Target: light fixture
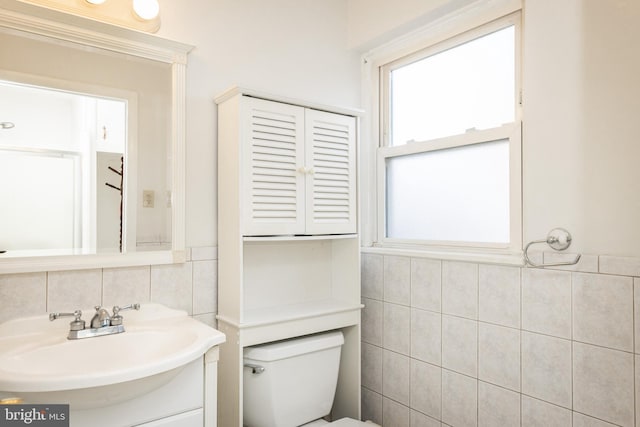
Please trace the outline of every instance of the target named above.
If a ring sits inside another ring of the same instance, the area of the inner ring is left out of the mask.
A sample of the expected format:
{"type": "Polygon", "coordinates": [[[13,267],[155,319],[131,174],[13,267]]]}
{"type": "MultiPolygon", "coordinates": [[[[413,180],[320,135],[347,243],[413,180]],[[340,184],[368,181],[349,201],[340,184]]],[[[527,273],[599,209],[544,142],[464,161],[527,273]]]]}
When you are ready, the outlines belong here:
{"type": "MultiPolygon", "coordinates": [[[[23,2],[85,17],[106,23],[121,26],[151,33],[157,32],[160,27],[160,7],[157,0],[40,0],[17,0],[23,2]]],[[[1,4],[6,0],[0,0],[1,4]]]]}
{"type": "Polygon", "coordinates": [[[133,0],[133,9],[137,17],[141,19],[146,21],[151,20],[157,17],[159,13],[159,5],[157,0],[133,0]]]}

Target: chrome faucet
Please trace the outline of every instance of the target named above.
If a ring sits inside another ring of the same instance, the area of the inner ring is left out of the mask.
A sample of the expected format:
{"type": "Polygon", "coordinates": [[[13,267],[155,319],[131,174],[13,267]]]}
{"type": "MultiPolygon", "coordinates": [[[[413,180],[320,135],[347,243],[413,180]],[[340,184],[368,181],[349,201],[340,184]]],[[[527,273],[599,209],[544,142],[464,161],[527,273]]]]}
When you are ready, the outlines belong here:
{"type": "Polygon", "coordinates": [[[72,313],[49,313],[49,320],[52,321],[62,317],[73,316],[74,320],[70,324],[70,329],[68,339],[71,340],[115,334],[125,332],[123,324],[123,317],[119,313],[126,310],[132,309],[139,310],[141,305],[137,303],[135,304],[130,304],[124,307],[114,306],[112,316],[106,309],[99,306],[95,306],[96,311],[90,323],[90,328],[85,328],[85,321],[81,319],[82,313],[80,310],[76,310],[72,313]]]}
{"type": "Polygon", "coordinates": [[[100,306],[95,306],[96,313],[94,315],[91,321],[91,328],[99,328],[104,327],[111,326],[111,317],[108,311],[100,306]]]}

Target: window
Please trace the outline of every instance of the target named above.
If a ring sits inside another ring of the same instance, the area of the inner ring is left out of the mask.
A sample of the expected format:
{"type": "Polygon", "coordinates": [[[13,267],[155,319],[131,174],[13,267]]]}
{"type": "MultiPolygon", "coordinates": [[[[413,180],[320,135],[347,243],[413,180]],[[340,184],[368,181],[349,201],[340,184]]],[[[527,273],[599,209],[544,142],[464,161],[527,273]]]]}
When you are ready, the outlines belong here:
{"type": "Polygon", "coordinates": [[[384,244],[435,245],[508,249],[520,246],[521,210],[521,130],[519,118],[519,14],[515,14],[384,64],[380,69],[381,144],[378,150],[378,189],[379,211],[378,240],[384,244]]]}

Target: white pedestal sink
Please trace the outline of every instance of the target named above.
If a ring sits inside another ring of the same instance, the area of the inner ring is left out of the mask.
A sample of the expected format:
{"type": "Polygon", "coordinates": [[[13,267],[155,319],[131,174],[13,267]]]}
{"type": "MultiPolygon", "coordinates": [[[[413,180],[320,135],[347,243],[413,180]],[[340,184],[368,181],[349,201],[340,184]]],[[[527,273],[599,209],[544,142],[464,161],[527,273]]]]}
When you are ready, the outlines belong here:
{"type": "MultiPolygon", "coordinates": [[[[91,426],[99,426],[103,420],[105,426],[128,425],[140,425],[145,422],[201,409],[203,422],[197,425],[215,425],[215,399],[210,395],[216,392],[217,346],[225,341],[224,334],[189,317],[185,312],[171,309],[158,304],[143,304],[140,311],[127,312],[124,319],[125,333],[68,341],[68,321],[49,322],[47,315],[13,320],[0,325],[0,398],[17,398],[27,403],[61,403],[70,405],[71,425],[82,425],[76,420],[91,419],[91,426]],[[179,393],[189,398],[180,404],[179,393]],[[202,389],[210,391],[208,396],[202,396],[202,389]],[[139,406],[151,405],[157,409],[145,408],[139,406]],[[200,391],[191,397],[194,389],[200,391]]],[[[187,425],[184,420],[175,425],[187,425]]]]}

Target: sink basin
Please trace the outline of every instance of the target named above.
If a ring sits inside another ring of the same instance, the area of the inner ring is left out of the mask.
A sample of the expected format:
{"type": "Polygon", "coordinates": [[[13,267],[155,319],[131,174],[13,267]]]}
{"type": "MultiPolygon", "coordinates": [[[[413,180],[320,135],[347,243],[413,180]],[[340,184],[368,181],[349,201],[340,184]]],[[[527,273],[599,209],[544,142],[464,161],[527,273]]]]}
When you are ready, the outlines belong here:
{"type": "MultiPolygon", "coordinates": [[[[61,319],[51,323],[46,315],[13,320],[0,325],[0,397],[18,397],[29,403],[57,403],[50,399],[54,398],[60,403],[68,403],[75,409],[109,405],[141,395],[162,385],[179,373],[182,368],[205,354],[209,349],[224,342],[224,334],[190,317],[183,311],[174,310],[158,304],[142,304],[140,311],[131,311],[124,313],[125,333],[77,340],[67,340],[69,323],[61,319]]],[[[92,309],[82,312],[92,313],[92,309]]]]}

